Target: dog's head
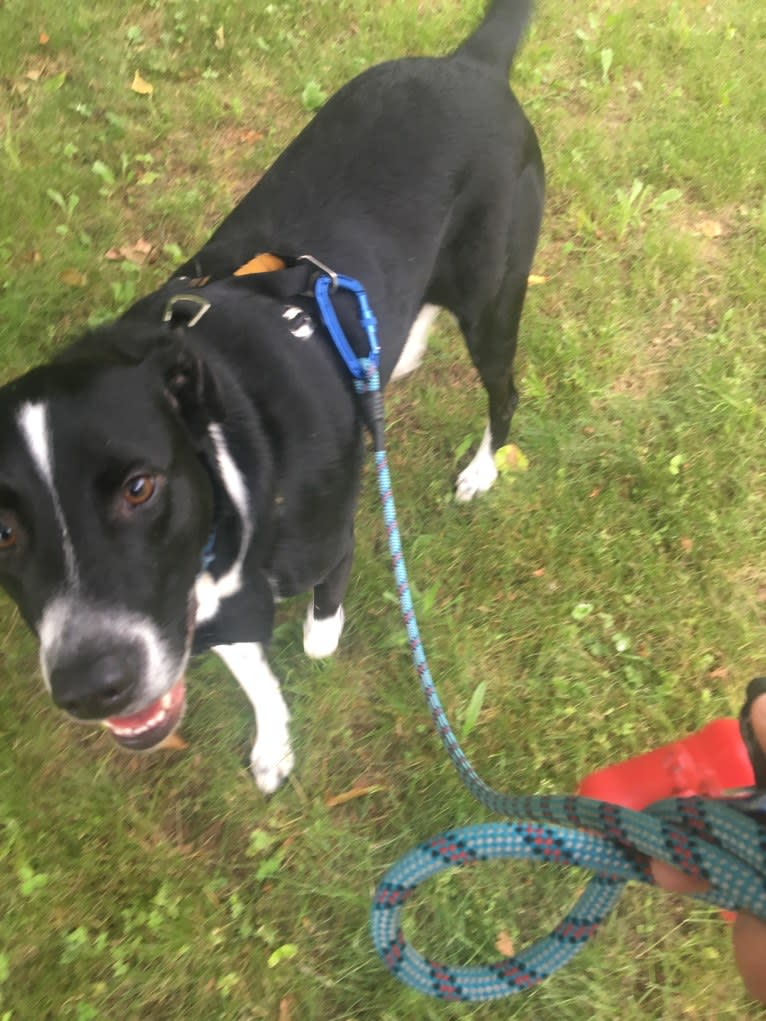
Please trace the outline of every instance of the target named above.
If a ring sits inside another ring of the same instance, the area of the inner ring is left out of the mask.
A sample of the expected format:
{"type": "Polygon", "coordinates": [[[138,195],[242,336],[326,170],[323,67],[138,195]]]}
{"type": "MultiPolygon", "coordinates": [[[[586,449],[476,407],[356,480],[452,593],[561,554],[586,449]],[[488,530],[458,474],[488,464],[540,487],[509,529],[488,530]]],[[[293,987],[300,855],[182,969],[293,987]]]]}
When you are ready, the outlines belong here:
{"type": "Polygon", "coordinates": [[[199,455],[206,420],[217,413],[203,367],[179,341],[164,334],[132,348],[146,353],[125,357],[107,330],[72,349],[64,359],[36,369],[0,389],[0,580],[39,639],[42,675],[55,703],[77,720],[105,722],[119,744],[136,749],[152,748],[173,730],[182,715],[184,700],[183,676],[194,628],[194,584],[213,517],[212,483],[199,455]]]}

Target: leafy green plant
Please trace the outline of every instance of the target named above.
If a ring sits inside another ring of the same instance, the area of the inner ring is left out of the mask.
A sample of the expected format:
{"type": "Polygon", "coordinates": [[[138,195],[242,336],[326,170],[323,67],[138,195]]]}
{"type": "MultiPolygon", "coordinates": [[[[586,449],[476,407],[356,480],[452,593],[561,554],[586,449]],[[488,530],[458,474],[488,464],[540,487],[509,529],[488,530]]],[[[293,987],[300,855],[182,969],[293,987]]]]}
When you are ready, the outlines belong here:
{"type": "Polygon", "coordinates": [[[662,212],[682,197],[682,192],[676,188],[666,189],[658,194],[654,194],[654,190],[651,185],[645,185],[640,179],[635,178],[629,190],[620,188],[616,189],[618,223],[618,236],[621,240],[629,231],[641,228],[647,215],[662,212]]]}
{"type": "Polygon", "coordinates": [[[327,94],[316,81],[309,81],[304,87],[301,98],[304,108],[310,112],[314,112],[324,104],[327,98],[327,94]]]}

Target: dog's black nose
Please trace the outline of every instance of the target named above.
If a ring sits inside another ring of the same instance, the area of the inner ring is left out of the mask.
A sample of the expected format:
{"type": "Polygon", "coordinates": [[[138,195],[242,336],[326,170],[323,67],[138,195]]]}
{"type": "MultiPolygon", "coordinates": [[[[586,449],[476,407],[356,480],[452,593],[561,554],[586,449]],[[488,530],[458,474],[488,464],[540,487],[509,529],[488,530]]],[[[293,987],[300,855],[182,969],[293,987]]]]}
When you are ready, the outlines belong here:
{"type": "Polygon", "coordinates": [[[119,654],[111,652],[94,656],[80,656],[57,666],[51,671],[50,679],[53,702],[71,715],[81,719],[94,720],[119,715],[133,700],[139,680],[137,657],[131,650],[121,650],[119,654]]]}

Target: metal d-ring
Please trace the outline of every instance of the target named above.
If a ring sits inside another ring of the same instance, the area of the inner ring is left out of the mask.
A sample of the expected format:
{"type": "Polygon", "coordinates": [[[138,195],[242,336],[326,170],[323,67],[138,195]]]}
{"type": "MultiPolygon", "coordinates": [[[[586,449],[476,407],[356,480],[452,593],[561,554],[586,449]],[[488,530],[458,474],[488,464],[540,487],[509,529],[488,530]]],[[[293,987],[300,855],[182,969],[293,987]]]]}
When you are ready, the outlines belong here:
{"type": "Polygon", "coordinates": [[[162,318],[162,323],[169,323],[173,321],[174,308],[177,303],[184,302],[188,302],[199,307],[194,316],[185,323],[190,328],[195,326],[207,312],[211,308],[211,303],[199,295],[186,293],[175,295],[169,299],[165,307],[162,318]]]}
{"type": "Polygon", "coordinates": [[[306,261],[314,265],[322,272],[331,278],[331,292],[334,293],[338,287],[338,274],[312,255],[304,254],[297,257],[296,261],[306,261]]]}

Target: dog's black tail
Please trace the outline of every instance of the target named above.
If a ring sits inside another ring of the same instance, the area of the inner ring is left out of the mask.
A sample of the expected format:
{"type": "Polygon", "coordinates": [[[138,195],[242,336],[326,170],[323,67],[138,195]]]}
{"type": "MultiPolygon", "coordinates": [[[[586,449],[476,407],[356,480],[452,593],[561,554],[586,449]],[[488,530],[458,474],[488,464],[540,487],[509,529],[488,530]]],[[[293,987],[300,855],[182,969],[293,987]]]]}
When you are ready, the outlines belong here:
{"type": "Polygon", "coordinates": [[[508,76],[512,62],[532,13],[533,0],[492,0],[483,20],[476,30],[455,52],[455,56],[465,56],[496,68],[508,76]]]}

